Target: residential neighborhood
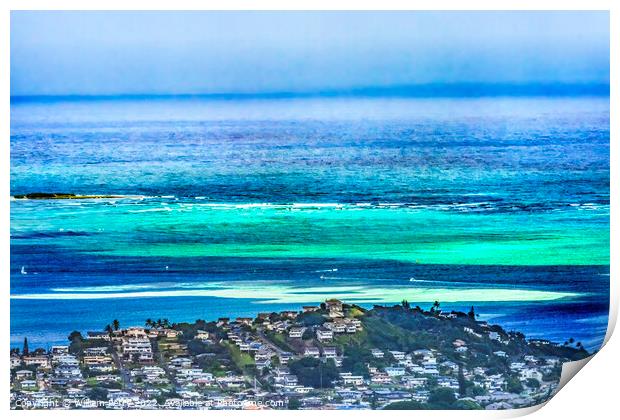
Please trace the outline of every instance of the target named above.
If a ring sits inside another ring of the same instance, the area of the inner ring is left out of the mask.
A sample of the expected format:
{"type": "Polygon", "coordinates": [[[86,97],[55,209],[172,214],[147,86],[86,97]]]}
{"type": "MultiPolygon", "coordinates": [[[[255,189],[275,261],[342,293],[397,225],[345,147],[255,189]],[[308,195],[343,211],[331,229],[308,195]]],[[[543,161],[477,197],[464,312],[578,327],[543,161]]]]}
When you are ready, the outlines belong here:
{"type": "Polygon", "coordinates": [[[122,327],[116,319],[102,331],[71,332],[68,344],[30,351],[25,338],[23,348],[11,350],[11,408],[16,409],[59,408],[128,409],[509,409],[539,404],[551,397],[558,383],[563,362],[583,358],[589,353],[580,345],[562,345],[539,339],[527,340],[520,332],[506,332],[501,327],[477,320],[473,307],[469,313],[440,311],[437,301],[429,311],[411,307],[406,301],[391,307],[376,306],[369,310],[330,298],[317,306],[304,306],[300,312],[259,313],[255,318],[242,317],[174,324],[166,320],[147,320],[143,326],[122,327]]]}

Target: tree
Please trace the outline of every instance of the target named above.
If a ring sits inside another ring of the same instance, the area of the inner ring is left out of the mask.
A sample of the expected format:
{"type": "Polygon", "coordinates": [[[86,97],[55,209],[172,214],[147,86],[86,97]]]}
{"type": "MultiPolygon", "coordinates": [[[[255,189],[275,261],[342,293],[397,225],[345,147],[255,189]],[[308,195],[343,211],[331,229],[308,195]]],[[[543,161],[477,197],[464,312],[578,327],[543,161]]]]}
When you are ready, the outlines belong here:
{"type": "Polygon", "coordinates": [[[109,334],[107,335],[111,336],[112,335],[113,329],[109,323],[108,326],[107,324],[104,330],[109,334]]]}
{"type": "Polygon", "coordinates": [[[431,312],[435,312],[439,310],[440,305],[439,301],[435,301],[432,306],[431,308],[431,312]]]}
{"type": "Polygon", "coordinates": [[[82,352],[83,342],[83,338],[80,332],[78,331],[73,331],[69,336],[68,338],[70,342],[69,349],[69,351],[73,354],[81,354],[82,352]]]}
{"type": "Polygon", "coordinates": [[[342,371],[350,372],[354,375],[360,375],[369,378],[370,376],[368,365],[374,358],[370,350],[364,346],[354,345],[349,345],[344,350],[344,358],[342,364],[342,371]]]}
{"type": "Polygon", "coordinates": [[[335,365],[334,361],[330,358],[327,362],[322,362],[318,359],[306,357],[290,363],[290,369],[293,374],[297,375],[299,382],[305,386],[311,386],[315,388],[333,388],[333,383],[338,377],[338,370],[335,365]]]}
{"type": "Polygon", "coordinates": [[[443,387],[439,387],[432,391],[429,396],[428,402],[433,408],[438,409],[449,409],[456,402],[456,398],[454,392],[451,388],[443,387]]]}
{"type": "Polygon", "coordinates": [[[461,398],[465,397],[466,391],[466,380],[464,374],[463,364],[459,362],[458,369],[458,376],[459,390],[459,394],[461,398]]]}
{"type": "Polygon", "coordinates": [[[519,378],[515,377],[509,377],[506,382],[506,390],[511,393],[521,393],[523,390],[523,386],[519,378]]]}
{"type": "Polygon", "coordinates": [[[206,352],[207,352],[208,346],[201,341],[200,340],[192,339],[194,340],[190,340],[187,344],[187,349],[190,355],[195,355],[202,354],[206,352]]]}
{"type": "Polygon", "coordinates": [[[149,328],[150,327],[154,326],[153,320],[149,318],[145,321],[145,327],[149,328]]]}
{"type": "Polygon", "coordinates": [[[68,337],[68,340],[71,342],[78,340],[83,340],[83,338],[80,332],[78,331],[72,331],[68,337]]]}
{"type": "Polygon", "coordinates": [[[410,309],[410,305],[408,301],[407,300],[403,300],[401,304],[404,309],[408,310],[410,309]]]}
{"type": "Polygon", "coordinates": [[[308,313],[303,313],[298,316],[297,319],[298,322],[307,327],[312,326],[319,326],[323,324],[326,320],[324,316],[319,313],[315,312],[306,312],[308,313]]]}
{"type": "Polygon", "coordinates": [[[29,354],[29,350],[27,337],[24,338],[23,349],[23,355],[27,356],[29,354]]]}
{"type": "Polygon", "coordinates": [[[308,340],[313,338],[314,336],[313,330],[309,328],[308,328],[303,332],[302,337],[303,340],[308,340]]]}
{"type": "Polygon", "coordinates": [[[485,389],[479,386],[475,385],[472,389],[472,395],[475,396],[480,396],[485,394],[485,389]]]}
{"type": "Polygon", "coordinates": [[[527,388],[528,387],[533,389],[537,389],[540,388],[540,383],[537,379],[533,378],[528,378],[526,381],[527,388]]]}
{"type": "Polygon", "coordinates": [[[89,398],[95,401],[104,401],[108,399],[108,390],[104,388],[100,387],[95,387],[88,391],[88,394],[89,398]]]}
{"type": "Polygon", "coordinates": [[[114,319],[112,324],[115,331],[118,331],[120,327],[120,322],[116,319],[114,319]]]}
{"type": "Polygon", "coordinates": [[[297,410],[301,407],[301,403],[299,399],[297,398],[290,398],[288,401],[288,409],[291,410],[297,410]]]}
{"type": "Polygon", "coordinates": [[[474,319],[475,319],[476,316],[475,311],[473,306],[471,306],[471,308],[467,315],[468,315],[469,318],[474,319]]]}

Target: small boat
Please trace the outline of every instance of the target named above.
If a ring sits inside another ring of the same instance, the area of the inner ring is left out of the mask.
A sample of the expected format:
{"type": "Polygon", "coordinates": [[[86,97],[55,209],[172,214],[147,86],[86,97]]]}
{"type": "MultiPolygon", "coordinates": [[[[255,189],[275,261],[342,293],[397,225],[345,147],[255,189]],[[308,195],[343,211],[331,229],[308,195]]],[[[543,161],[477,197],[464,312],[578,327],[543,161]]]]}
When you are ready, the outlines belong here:
{"type": "Polygon", "coordinates": [[[26,275],[27,273],[25,270],[25,266],[22,266],[21,269],[21,271],[20,271],[22,275],[26,275]]]}
{"type": "Polygon", "coordinates": [[[316,270],[314,271],[318,273],[321,272],[337,272],[338,270],[338,268],[334,268],[330,269],[316,270]]]}

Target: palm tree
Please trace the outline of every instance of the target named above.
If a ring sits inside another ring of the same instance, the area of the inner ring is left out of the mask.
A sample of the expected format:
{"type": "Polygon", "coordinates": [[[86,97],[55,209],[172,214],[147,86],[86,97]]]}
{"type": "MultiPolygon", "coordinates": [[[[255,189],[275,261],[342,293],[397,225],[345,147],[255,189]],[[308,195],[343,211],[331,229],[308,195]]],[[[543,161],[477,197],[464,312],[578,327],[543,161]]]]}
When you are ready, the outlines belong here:
{"type": "Polygon", "coordinates": [[[116,319],[114,319],[112,324],[115,331],[118,331],[120,327],[120,322],[116,319]]]}
{"type": "Polygon", "coordinates": [[[148,318],[145,322],[145,326],[148,327],[153,327],[154,325],[153,321],[151,320],[153,319],[148,318]]]}
{"type": "Polygon", "coordinates": [[[162,324],[165,328],[169,328],[170,326],[169,320],[168,319],[164,319],[162,323],[162,324]]]}
{"type": "Polygon", "coordinates": [[[109,323],[108,326],[107,324],[104,330],[108,333],[108,334],[111,338],[113,330],[113,329],[109,323]]]}
{"type": "Polygon", "coordinates": [[[439,301],[435,301],[432,306],[432,308],[431,312],[434,312],[438,310],[440,306],[440,305],[439,301]]]}

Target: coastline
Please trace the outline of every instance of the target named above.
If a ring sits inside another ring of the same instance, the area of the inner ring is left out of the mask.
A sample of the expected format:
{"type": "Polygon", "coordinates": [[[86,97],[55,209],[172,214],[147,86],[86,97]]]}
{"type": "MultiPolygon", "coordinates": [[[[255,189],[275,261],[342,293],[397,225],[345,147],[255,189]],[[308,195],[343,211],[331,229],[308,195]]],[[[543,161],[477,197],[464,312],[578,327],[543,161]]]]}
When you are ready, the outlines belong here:
{"type": "Polygon", "coordinates": [[[569,340],[563,344],[541,339],[526,340],[523,334],[478,320],[473,306],[468,313],[442,310],[436,301],[428,311],[404,301],[394,306],[375,306],[369,310],[334,299],[329,299],[319,305],[306,305],[299,311],[265,312],[252,317],[220,318],[216,321],[197,320],[193,323],[174,323],[166,319],[147,319],[144,326],[123,328],[116,319],[101,332],[71,333],[69,346],[55,346],[48,350],[29,350],[25,339],[23,349],[12,351],[12,408],[42,408],[41,401],[63,401],[62,390],[72,387],[85,397],[81,403],[64,404],[63,408],[113,407],[130,408],[245,409],[256,405],[256,383],[262,384],[261,401],[281,401],[281,405],[262,408],[291,409],[307,408],[348,409],[501,409],[526,407],[539,404],[550,398],[559,381],[562,361],[579,360],[590,355],[580,344],[569,340]],[[317,364],[323,372],[320,377],[305,368],[317,364]],[[216,364],[202,359],[206,353],[215,355],[216,364]],[[342,394],[358,396],[347,402],[339,399],[342,394]],[[159,384],[159,391],[148,390],[150,385],[159,384]],[[221,369],[222,360],[228,360],[227,368],[221,369]]]}

